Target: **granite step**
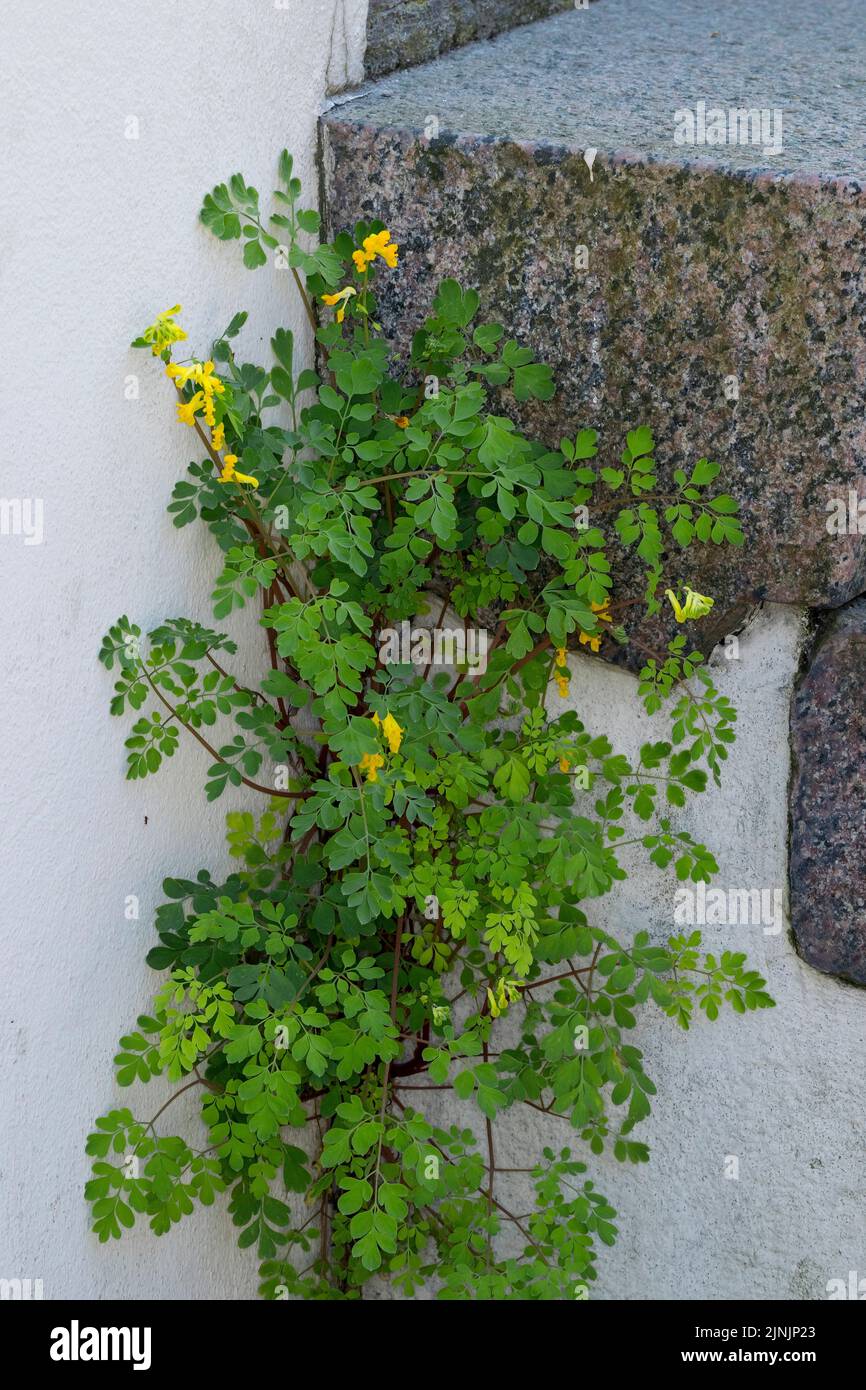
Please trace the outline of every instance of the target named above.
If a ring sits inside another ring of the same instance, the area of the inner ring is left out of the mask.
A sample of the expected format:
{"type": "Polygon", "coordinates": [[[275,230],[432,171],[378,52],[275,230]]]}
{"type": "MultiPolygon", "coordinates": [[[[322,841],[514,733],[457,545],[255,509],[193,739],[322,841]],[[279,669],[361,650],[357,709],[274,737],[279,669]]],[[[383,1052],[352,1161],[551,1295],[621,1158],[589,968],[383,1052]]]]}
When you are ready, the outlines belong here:
{"type": "Polygon", "coordinates": [[[373,78],[395,70],[431,60],[448,51],[475,40],[486,39],[513,28],[575,7],[575,0],[369,0],[367,22],[367,44],[364,62],[367,76],[373,78]]]}

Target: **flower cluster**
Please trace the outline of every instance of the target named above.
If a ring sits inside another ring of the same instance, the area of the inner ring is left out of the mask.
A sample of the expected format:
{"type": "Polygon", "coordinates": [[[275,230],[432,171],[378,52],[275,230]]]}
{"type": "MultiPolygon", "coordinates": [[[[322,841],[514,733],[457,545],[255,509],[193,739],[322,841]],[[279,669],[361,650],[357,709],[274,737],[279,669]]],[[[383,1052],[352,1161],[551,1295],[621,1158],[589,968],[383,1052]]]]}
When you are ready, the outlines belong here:
{"type": "MultiPolygon", "coordinates": [[[[404,730],[387,710],[383,720],[376,712],[371,717],[374,724],[379,732],[385,739],[392,755],[398,753],[403,739],[404,730]]],[[[366,775],[366,781],[374,783],[378,781],[378,772],[385,764],[385,757],[379,753],[368,753],[363,755],[358,769],[366,775]]]]}
{"type": "MultiPolygon", "coordinates": [[[[361,247],[352,251],[352,259],[358,274],[366,276],[370,266],[377,258],[381,258],[389,268],[396,268],[398,261],[398,243],[392,242],[390,230],[384,229],[365,237],[361,247]]],[[[336,324],[343,324],[351,300],[358,297],[358,290],[353,285],[348,285],[337,291],[322,293],[319,297],[326,306],[336,309],[336,324]]],[[[366,312],[366,303],[362,303],[362,312],[366,312]]]]}
{"type": "MultiPolygon", "coordinates": [[[[579,639],[582,645],[588,645],[593,653],[598,653],[601,644],[603,633],[599,631],[589,634],[581,631],[579,639]]],[[[601,604],[595,602],[591,603],[592,612],[598,617],[599,621],[610,623],[612,621],[609,611],[609,599],[601,604]]]]}
{"type": "Polygon", "coordinates": [[[559,696],[564,699],[568,696],[570,676],[567,664],[567,653],[565,647],[556,648],[553,677],[556,682],[559,696]]]}
{"type": "Polygon", "coordinates": [[[216,424],[216,408],[215,397],[223,395],[225,391],[225,384],[216,374],[214,361],[194,361],[187,365],[168,363],[165,372],[180,392],[191,382],[198,388],[189,400],[179,402],[177,406],[178,420],[193,428],[200,412],[205,423],[213,429],[216,424]]]}
{"type": "Polygon", "coordinates": [[[377,257],[381,257],[389,268],[394,269],[398,263],[398,243],[391,242],[391,233],[386,229],[365,238],[360,249],[355,250],[351,256],[359,273],[365,273],[377,257]]]}
{"type": "Polygon", "coordinates": [[[220,483],[234,482],[258,488],[258,481],[255,477],[239,472],[236,468],[237,456],[232,454],[225,454],[223,461],[223,467],[218,479],[220,483]]]}
{"type": "Polygon", "coordinates": [[[520,982],[507,978],[503,976],[497,981],[495,991],[488,987],[486,992],[490,1013],[493,1018],[499,1017],[506,1012],[510,1004],[516,1003],[520,997],[520,982]]]}
{"type": "Polygon", "coordinates": [[[158,315],[153,323],[146,328],[137,343],[151,347],[152,356],[159,356],[175,342],[185,340],[187,336],[186,332],[174,321],[174,316],[181,312],[181,306],[178,304],[158,315]]]}
{"type": "Polygon", "coordinates": [[[388,742],[391,753],[395,754],[399,751],[404,731],[396,720],[390,713],[386,712],[384,720],[380,719],[379,715],[374,713],[371,720],[381,732],[388,742]]]}
{"type": "MultiPolygon", "coordinates": [[[[380,719],[377,713],[370,717],[392,753],[399,753],[405,731],[401,728],[393,715],[385,709],[385,719],[380,719]]],[[[385,767],[385,759],[383,753],[365,753],[359,764],[359,770],[367,777],[367,781],[379,781],[379,767],[385,767]]]]}

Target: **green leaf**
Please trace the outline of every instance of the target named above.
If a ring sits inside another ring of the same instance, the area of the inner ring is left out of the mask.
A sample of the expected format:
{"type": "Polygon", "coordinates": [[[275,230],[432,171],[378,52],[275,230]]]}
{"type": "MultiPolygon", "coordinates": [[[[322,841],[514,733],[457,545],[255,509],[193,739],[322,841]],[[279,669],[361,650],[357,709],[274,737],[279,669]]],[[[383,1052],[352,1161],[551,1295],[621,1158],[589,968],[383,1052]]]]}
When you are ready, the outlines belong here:
{"type": "Polygon", "coordinates": [[[513,391],[517,401],[525,401],[532,398],[547,401],[552,399],[556,390],[551,368],[547,365],[535,363],[517,367],[514,372],[513,391]]]}
{"type": "Polygon", "coordinates": [[[267,258],[264,250],[258,240],[247,240],[244,247],[243,254],[243,261],[245,266],[250,269],[254,269],[266,264],[267,258]]]}

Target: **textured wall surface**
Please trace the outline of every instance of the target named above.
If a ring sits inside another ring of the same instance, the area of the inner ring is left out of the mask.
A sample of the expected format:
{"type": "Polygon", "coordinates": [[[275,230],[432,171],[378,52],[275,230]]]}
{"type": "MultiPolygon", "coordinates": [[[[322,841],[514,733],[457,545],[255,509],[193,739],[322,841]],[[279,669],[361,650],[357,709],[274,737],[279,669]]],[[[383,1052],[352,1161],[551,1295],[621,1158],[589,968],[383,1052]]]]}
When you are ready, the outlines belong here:
{"type": "MultiPolygon", "coordinates": [[[[168,384],[150,357],[127,346],[154,314],[180,301],[191,344],[202,349],[242,306],[251,312],[240,347],[252,360],[263,353],[277,324],[306,333],[287,272],[243,270],[238,247],[217,244],[196,221],[203,192],[238,168],[265,194],[274,186],[278,149],[292,147],[314,201],[315,118],[325,89],[360,73],[365,1],[255,0],[179,6],[167,0],[110,6],[90,0],[67,6],[36,0],[10,9],[4,23],[3,184],[13,192],[0,207],[0,263],[8,333],[1,385],[4,428],[1,495],[44,500],[44,542],[25,546],[23,535],[0,535],[4,624],[3,805],[2,1135],[0,1144],[0,1277],[43,1278],[45,1297],[245,1298],[255,1294],[255,1261],[237,1250],[232,1229],[201,1212],[158,1243],[145,1227],[109,1250],[90,1237],[82,1188],[90,1166],[82,1146],[94,1117],[132,1094],[114,1089],[111,1062],[117,1039],[147,1003],[155,977],[143,964],[163,875],[222,863],[224,803],[208,808],[202,791],[207,759],[186,749],[151,783],[124,783],[125,720],[109,720],[111,680],[95,660],[101,634],[124,611],[147,627],[176,613],[209,621],[214,553],[198,528],[175,532],[164,512],[170,491],[191,457],[189,432],[175,422],[168,384]],[[125,897],[141,897],[140,922],[124,920],[125,897]],[[126,378],[139,377],[139,399],[125,400],[126,378]]],[[[153,1115],[165,1094],[156,1084],[134,1098],[135,1114],[153,1115]]]]}

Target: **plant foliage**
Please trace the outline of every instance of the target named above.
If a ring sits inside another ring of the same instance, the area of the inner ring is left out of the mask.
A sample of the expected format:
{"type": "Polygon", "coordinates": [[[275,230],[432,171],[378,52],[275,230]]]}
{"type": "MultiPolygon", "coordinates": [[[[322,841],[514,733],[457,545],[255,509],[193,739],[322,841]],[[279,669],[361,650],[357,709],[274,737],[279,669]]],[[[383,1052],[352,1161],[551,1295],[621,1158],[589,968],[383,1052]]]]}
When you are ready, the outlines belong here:
{"type": "Polygon", "coordinates": [[[275,214],[265,229],[256,192],[237,174],[206,196],[201,220],[220,240],[239,240],[251,269],[278,258],[293,274],[320,346],[321,373],[295,370],[293,334],[278,330],[267,367],[239,360],[235,342],[247,316],[237,313],[204,360],[175,358],[185,334],[169,309],[135,341],[163,364],[198,453],[168,504],[176,528],[201,520],[215,539],[214,622],[243,609],[262,630],[268,664],[252,688],[231,673],[236,644],[217,628],[172,618],[147,635],[123,616],[106,635],[99,657],[115,679],[112,715],[129,717],[128,777],[154,776],[187,732],[206,753],[206,797],[244,792],[227,817],[231,873],[166,879],[148,964],[163,976],[150,1009],[120,1041],[115,1067],[122,1088],[164,1076],[176,1090],[199,1089],[205,1138],[181,1138],[129,1108],[110,1109],[89,1137],[94,1228],[104,1242],[144,1218],[158,1235],[225,1191],[241,1247],[257,1247],[265,1298],[356,1299],[373,1276],[387,1276],[405,1296],[431,1280],[440,1298],[553,1300],[587,1296],[600,1247],[615,1240],[614,1210],[595,1186],[586,1162],[609,1146],[622,1162],[648,1159],[638,1133],[656,1091],[633,1037],[639,1010],[652,1003],[686,1029],[697,1012],[714,1019],[725,1002],[739,1013],[773,1003],[741,953],[703,954],[699,932],[660,943],[644,930],[622,941],[593,922],[593,907],[642,855],[680,881],[708,881],[718,868],[709,850],[676,825],[677,813],[722,772],[737,715],[683,635],[664,652],[647,654],[638,696],[671,726],[630,761],[599,728],[603,710],[572,708],[570,674],[588,652],[628,639],[617,620],[614,561],[619,547],[636,550],[646,568],[646,607],[657,608],[665,545],[741,543],[734,499],[713,490],[719,466],[702,458],[660,499],[651,429],[632,428],[616,465],[599,464],[595,430],[549,445],[526,438],[488,402],[552,398],[553,374],[498,324],[478,321],[479,293],[446,279],[412,341],[410,361],[394,365],[376,320],[376,280],[398,272],[397,246],[378,222],[318,245],[319,215],[302,207],[290,156],[282,154],[275,214]],[[381,636],[433,608],[490,637],[484,669],[383,659],[381,636]],[[496,1119],[510,1110],[559,1118],[565,1140],[519,1174],[497,1163],[496,1119]],[[436,1118],[449,1091],[466,1111],[461,1125],[436,1118]]]}

